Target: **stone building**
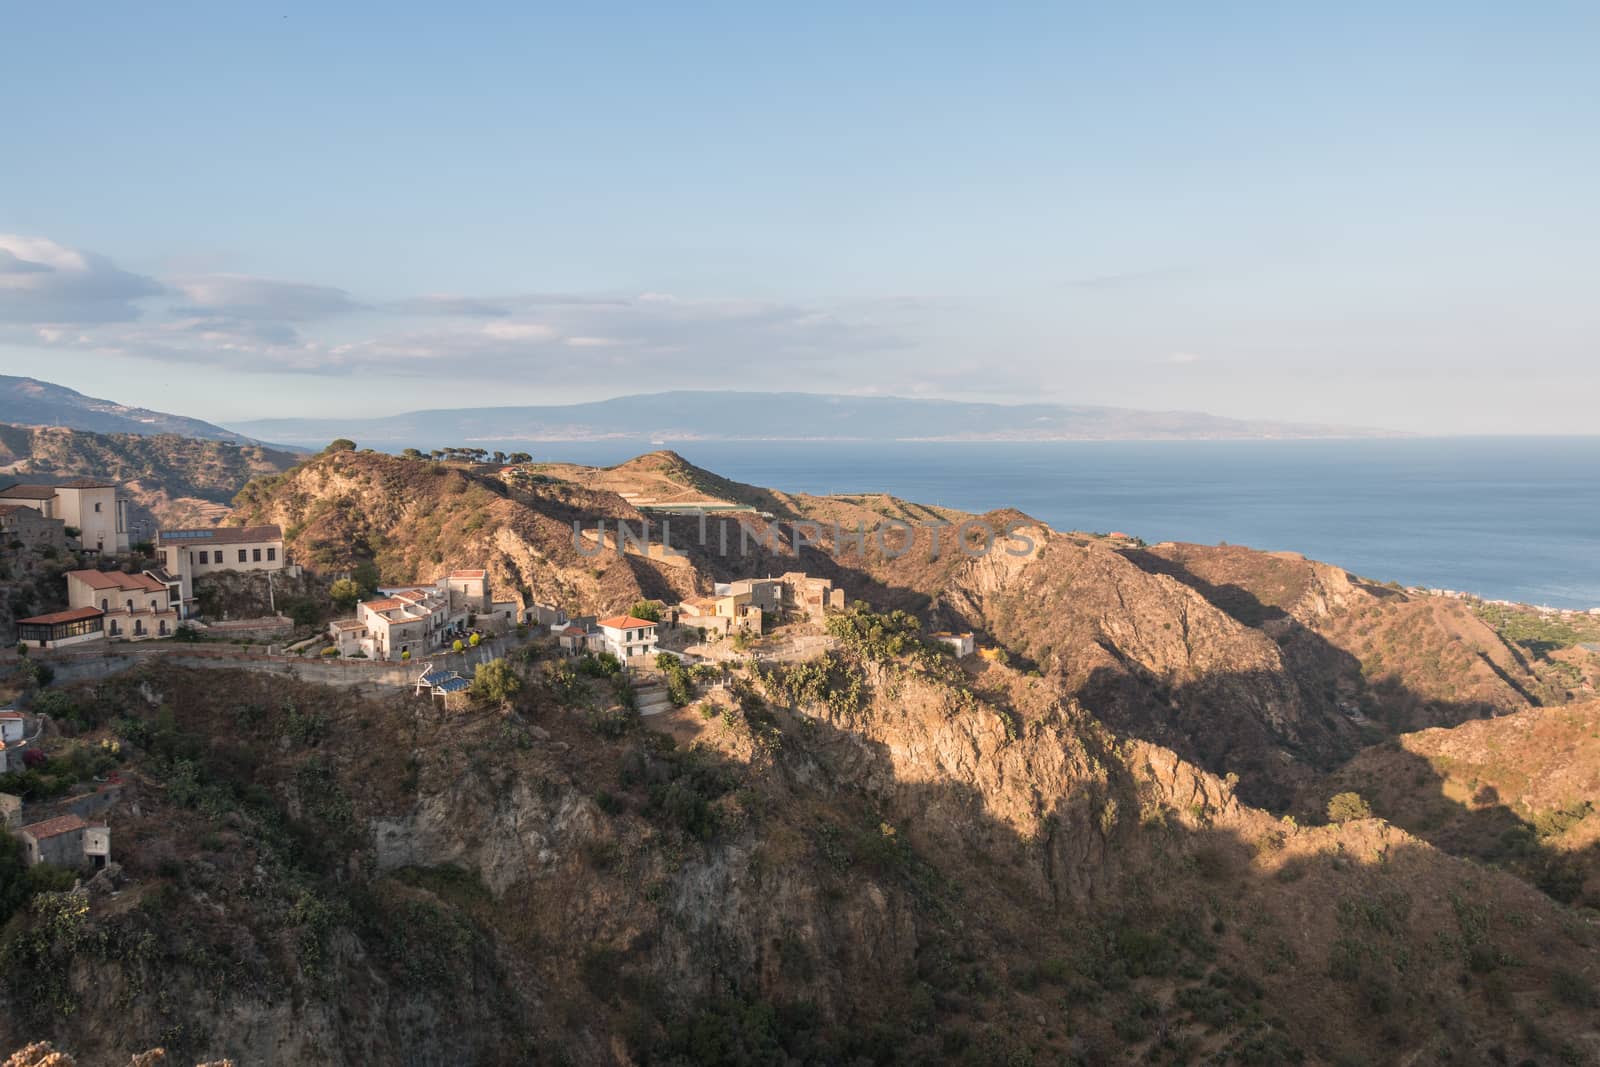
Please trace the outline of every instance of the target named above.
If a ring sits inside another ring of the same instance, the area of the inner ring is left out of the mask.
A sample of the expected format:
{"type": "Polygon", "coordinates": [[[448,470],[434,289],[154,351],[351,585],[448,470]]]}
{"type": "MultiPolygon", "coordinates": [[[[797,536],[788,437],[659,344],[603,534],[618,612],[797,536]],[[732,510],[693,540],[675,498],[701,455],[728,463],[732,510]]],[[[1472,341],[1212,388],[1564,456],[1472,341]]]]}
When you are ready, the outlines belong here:
{"type": "Polygon", "coordinates": [[[108,826],[90,824],[78,815],[65,815],[21,827],[16,834],[24,845],[25,860],[28,866],[45,863],[64,868],[103,868],[110,859],[110,832],[108,826]]]}
{"type": "Polygon", "coordinates": [[[8,547],[15,543],[34,551],[50,548],[60,551],[66,548],[65,523],[62,519],[46,517],[41,511],[22,503],[0,503],[0,545],[8,547]]]}
{"type": "Polygon", "coordinates": [[[17,484],[0,491],[0,503],[26,506],[40,513],[44,518],[57,520],[79,531],[78,541],[85,551],[119,553],[129,551],[126,500],[118,496],[116,483],[90,478],[80,478],[54,486],[17,484]]]}

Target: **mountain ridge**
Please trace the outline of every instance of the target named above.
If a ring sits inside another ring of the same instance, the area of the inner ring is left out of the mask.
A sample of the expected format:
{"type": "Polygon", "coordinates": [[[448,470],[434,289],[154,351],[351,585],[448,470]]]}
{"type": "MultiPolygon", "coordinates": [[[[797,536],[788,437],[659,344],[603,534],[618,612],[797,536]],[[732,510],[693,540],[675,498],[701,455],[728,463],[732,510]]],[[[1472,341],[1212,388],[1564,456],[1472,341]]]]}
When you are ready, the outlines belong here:
{"type": "Polygon", "coordinates": [[[434,447],[471,442],[572,441],[616,439],[671,441],[713,440],[1002,441],[1153,439],[1263,439],[1398,436],[1387,431],[1264,420],[1235,419],[1195,412],[1146,410],[1087,405],[1009,404],[885,396],[862,396],[794,391],[683,390],[629,395],[576,404],[430,409],[362,419],[267,419],[236,421],[234,426],[251,435],[308,447],[345,435],[374,446],[434,447]]]}
{"type": "Polygon", "coordinates": [[[172,434],[192,438],[241,444],[260,444],[264,443],[206,421],[88,396],[70,388],[31,377],[0,375],[0,423],[31,427],[58,427],[104,434],[123,433],[145,436],[172,434]]]}

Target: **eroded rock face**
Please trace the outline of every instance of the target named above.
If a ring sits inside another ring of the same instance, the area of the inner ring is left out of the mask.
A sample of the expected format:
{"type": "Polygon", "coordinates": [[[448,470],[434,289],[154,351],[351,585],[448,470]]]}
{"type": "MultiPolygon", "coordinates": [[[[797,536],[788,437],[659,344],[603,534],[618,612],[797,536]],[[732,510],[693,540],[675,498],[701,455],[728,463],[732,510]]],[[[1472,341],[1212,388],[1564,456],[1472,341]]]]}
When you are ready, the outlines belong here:
{"type": "Polygon", "coordinates": [[[591,800],[570,789],[542,792],[526,780],[513,781],[502,793],[493,792],[489,783],[474,777],[463,777],[445,784],[440,791],[421,794],[413,811],[400,817],[374,819],[371,826],[377,869],[384,873],[405,867],[431,867],[452,864],[477,871],[488,888],[498,897],[519,882],[538,880],[597,835],[597,813],[591,800]]]}

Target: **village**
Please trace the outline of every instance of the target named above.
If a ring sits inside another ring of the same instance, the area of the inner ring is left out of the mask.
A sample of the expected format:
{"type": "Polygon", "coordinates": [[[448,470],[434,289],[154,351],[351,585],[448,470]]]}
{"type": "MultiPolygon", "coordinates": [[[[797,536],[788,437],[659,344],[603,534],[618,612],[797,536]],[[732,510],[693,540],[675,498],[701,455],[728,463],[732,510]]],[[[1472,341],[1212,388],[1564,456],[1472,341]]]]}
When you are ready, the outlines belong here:
{"type": "MultiPolygon", "coordinates": [[[[160,529],[148,545],[130,544],[126,503],[112,482],[80,479],[57,486],[21,484],[0,489],[0,541],[13,571],[40,560],[69,561],[53,594],[66,606],[15,619],[15,657],[24,679],[127,657],[121,650],[164,653],[219,668],[271,665],[350,668],[357,679],[424,698],[448,711],[469,706],[478,669],[518,648],[580,664],[596,673],[623,679],[633,712],[650,717],[673,709],[667,676],[673,664],[714,670],[748,660],[772,662],[813,658],[836,645],[823,626],[829,615],[848,610],[845,592],[830,579],[796,571],[715,583],[710,591],[676,601],[640,599],[621,612],[580,614],[515,595],[497,595],[488,568],[451,568],[430,579],[399,585],[375,584],[346,611],[306,629],[276,607],[275,591],[303,577],[278,526],[160,529]],[[207,608],[212,583],[245,581],[264,585],[272,614],[252,619],[214,618],[207,608]]],[[[22,842],[24,863],[95,874],[112,866],[110,812],[122,787],[109,765],[62,796],[30,802],[4,788],[8,777],[48,766],[52,703],[35,691],[0,709],[0,826],[22,842]]],[[[937,632],[927,636],[960,658],[975,653],[973,634],[937,632]]]]}

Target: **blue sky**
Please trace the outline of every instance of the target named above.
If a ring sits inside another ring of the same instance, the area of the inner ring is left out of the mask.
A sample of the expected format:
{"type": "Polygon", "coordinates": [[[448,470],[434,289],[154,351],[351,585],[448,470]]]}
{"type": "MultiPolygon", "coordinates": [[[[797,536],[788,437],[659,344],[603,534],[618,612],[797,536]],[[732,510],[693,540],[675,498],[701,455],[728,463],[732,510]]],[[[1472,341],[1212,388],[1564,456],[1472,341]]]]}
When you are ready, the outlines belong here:
{"type": "Polygon", "coordinates": [[[789,388],[1190,409],[1443,432],[1591,432],[1600,374],[1600,215],[1594,190],[1600,155],[1600,8],[1590,4],[698,5],[150,5],[13,5],[0,40],[0,369],[215,421],[284,414],[378,414],[417,407],[574,400],[671,387],[789,388]]]}

